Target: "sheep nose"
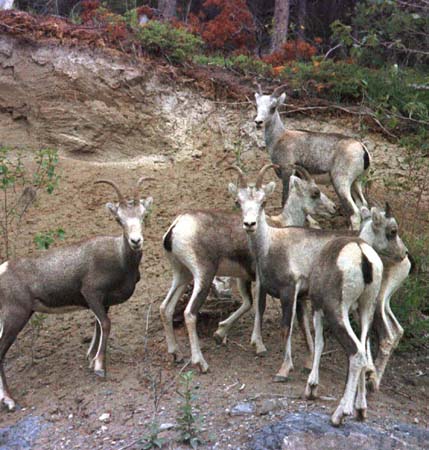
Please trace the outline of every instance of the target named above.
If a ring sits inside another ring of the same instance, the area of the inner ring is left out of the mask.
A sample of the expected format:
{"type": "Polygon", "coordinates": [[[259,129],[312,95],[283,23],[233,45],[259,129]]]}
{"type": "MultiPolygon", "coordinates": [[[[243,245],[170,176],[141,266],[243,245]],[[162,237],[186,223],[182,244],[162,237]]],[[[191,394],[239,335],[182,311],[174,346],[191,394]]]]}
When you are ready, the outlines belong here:
{"type": "Polygon", "coordinates": [[[263,122],[262,120],[255,119],[255,123],[258,129],[259,128],[262,126],[263,122]]]}
{"type": "Polygon", "coordinates": [[[131,238],[130,241],[133,246],[138,247],[141,245],[142,241],[142,239],[140,238],[131,238]]]}
{"type": "Polygon", "coordinates": [[[256,227],[256,223],[255,221],[249,222],[245,221],[244,223],[243,221],[244,228],[247,230],[252,230],[256,227]]]}

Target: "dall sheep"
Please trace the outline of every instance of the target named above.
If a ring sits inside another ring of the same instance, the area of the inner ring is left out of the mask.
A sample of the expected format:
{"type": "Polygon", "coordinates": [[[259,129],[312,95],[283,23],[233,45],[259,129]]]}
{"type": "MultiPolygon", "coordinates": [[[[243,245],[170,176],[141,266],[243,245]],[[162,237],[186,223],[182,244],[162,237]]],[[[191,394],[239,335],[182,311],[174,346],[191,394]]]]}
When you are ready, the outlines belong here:
{"type": "Polygon", "coordinates": [[[370,157],[369,153],[363,144],[353,138],[341,134],[316,132],[301,130],[290,130],[286,129],[279,115],[278,108],[284,103],[286,95],[282,86],[278,88],[270,95],[264,95],[259,85],[259,92],[255,93],[257,112],[255,120],[257,128],[265,127],[265,141],[272,163],[277,165],[276,173],[283,183],[283,205],[287,199],[288,195],[289,178],[294,164],[298,164],[304,167],[313,175],[328,175],[354,230],[359,230],[360,218],[358,203],[362,206],[367,205],[362,189],[360,178],[368,169],[370,165],[370,157]]]}
{"type": "MultiPolygon", "coordinates": [[[[237,283],[243,302],[239,309],[220,324],[215,334],[215,338],[219,343],[225,339],[230,328],[235,321],[251,308],[252,301],[251,282],[255,280],[255,269],[254,260],[249,250],[240,215],[232,212],[207,210],[194,210],[183,213],[176,218],[163,237],[163,245],[173,270],[173,279],[171,287],[160,307],[160,314],[165,332],[168,350],[175,360],[181,360],[173,328],[173,316],[175,307],[189,282],[193,279],[194,283],[193,292],[185,311],[185,319],[191,345],[192,363],[198,365],[203,373],[209,369],[201,351],[196,330],[197,314],[208,294],[215,275],[233,277],[237,278],[237,283]]],[[[279,220],[284,225],[304,225],[306,214],[313,214],[328,217],[335,213],[335,205],[318,188],[306,171],[296,167],[296,171],[302,178],[292,175],[290,179],[290,195],[279,220]]],[[[305,329],[306,324],[304,320],[301,324],[307,337],[311,340],[307,345],[312,346],[312,339],[309,335],[309,329],[305,329]]],[[[257,353],[263,353],[264,349],[257,347],[257,353]]]]}
{"type": "Polygon", "coordinates": [[[95,183],[104,183],[113,187],[120,201],[116,204],[107,203],[106,207],[113,215],[123,230],[121,237],[103,236],[95,237],[73,245],[53,249],[31,258],[22,258],[5,262],[0,267],[0,401],[4,402],[10,410],[14,409],[15,403],[8,389],[3,367],[3,361],[7,352],[19,333],[35,312],[48,313],[61,313],[84,309],[90,309],[96,317],[94,336],[87,355],[94,367],[95,374],[104,377],[106,373],[105,364],[106,349],[111,323],[108,314],[109,307],[126,301],[131,297],[140,278],[139,265],[142,258],[143,236],[143,220],[152,202],[152,197],[140,201],[139,188],[145,177],[139,179],[134,191],[132,200],[127,201],[114,182],[106,180],[100,180],[95,183]]]}

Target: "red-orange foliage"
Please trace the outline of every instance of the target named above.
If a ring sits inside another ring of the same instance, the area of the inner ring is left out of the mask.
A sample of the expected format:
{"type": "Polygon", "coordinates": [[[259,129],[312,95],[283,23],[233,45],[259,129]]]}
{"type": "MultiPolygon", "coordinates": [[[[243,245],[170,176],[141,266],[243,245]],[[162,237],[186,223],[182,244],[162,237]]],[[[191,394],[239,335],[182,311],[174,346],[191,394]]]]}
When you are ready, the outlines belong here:
{"type": "Polygon", "coordinates": [[[203,4],[203,8],[198,16],[190,15],[189,20],[191,31],[199,33],[210,48],[232,51],[238,49],[244,49],[253,47],[255,43],[255,28],[252,16],[248,8],[245,0],[205,0],[203,4]]]}
{"type": "Polygon", "coordinates": [[[150,7],[145,5],[137,8],[137,13],[138,17],[145,15],[149,18],[147,19],[152,19],[154,16],[154,9],[150,7]]]}
{"type": "Polygon", "coordinates": [[[302,40],[296,40],[292,41],[288,41],[282,45],[281,50],[278,51],[266,56],[263,58],[264,62],[265,62],[274,66],[279,66],[283,64],[288,61],[298,60],[308,60],[315,55],[317,51],[315,47],[308,43],[302,40]]]}
{"type": "Polygon", "coordinates": [[[101,6],[99,0],[83,0],[81,4],[82,10],[81,17],[83,22],[87,22],[93,19],[97,9],[101,6]]]}
{"type": "Polygon", "coordinates": [[[81,16],[84,23],[95,25],[103,28],[107,31],[106,36],[111,43],[118,43],[126,40],[128,36],[128,32],[124,18],[121,16],[113,13],[109,10],[101,6],[100,1],[98,0],[86,0],[82,2],[82,12],[81,16]]]}

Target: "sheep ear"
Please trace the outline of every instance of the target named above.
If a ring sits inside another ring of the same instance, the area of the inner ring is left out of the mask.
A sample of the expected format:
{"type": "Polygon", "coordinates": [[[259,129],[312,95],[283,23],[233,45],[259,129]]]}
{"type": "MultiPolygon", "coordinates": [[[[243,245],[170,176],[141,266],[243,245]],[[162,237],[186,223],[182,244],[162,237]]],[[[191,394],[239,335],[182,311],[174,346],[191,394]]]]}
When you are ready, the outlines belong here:
{"type": "Polygon", "coordinates": [[[297,191],[301,193],[302,191],[303,184],[301,179],[297,176],[293,175],[291,175],[289,181],[289,191],[293,190],[291,189],[296,189],[297,191]]]}
{"type": "Polygon", "coordinates": [[[228,191],[230,195],[234,198],[236,198],[238,193],[238,190],[236,185],[232,183],[229,183],[228,186],[228,191]]]}
{"type": "Polygon", "coordinates": [[[265,193],[266,196],[271,195],[274,191],[276,186],[275,182],[271,182],[264,186],[263,185],[263,189],[265,193]]]}
{"type": "Polygon", "coordinates": [[[362,220],[366,220],[367,219],[371,216],[371,212],[370,211],[367,207],[363,206],[360,211],[362,220]]]}
{"type": "Polygon", "coordinates": [[[145,199],[140,201],[141,205],[146,209],[147,212],[149,210],[153,203],[153,199],[152,197],[148,197],[145,199]]]}
{"type": "Polygon", "coordinates": [[[113,214],[114,217],[117,217],[118,205],[114,204],[109,202],[109,203],[106,204],[106,209],[113,214]]]}
{"type": "Polygon", "coordinates": [[[374,229],[378,229],[381,228],[384,222],[384,218],[382,214],[379,210],[378,208],[374,207],[371,210],[372,225],[374,229]]]}
{"type": "Polygon", "coordinates": [[[286,98],[286,93],[283,92],[279,98],[278,98],[277,102],[277,106],[279,106],[283,104],[286,98]]]}

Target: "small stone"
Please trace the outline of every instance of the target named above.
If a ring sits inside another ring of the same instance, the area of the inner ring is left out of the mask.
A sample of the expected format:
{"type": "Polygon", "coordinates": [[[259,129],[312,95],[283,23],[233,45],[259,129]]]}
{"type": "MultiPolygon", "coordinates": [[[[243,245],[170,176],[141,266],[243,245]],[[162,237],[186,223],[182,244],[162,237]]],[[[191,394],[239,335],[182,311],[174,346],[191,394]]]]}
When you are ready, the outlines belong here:
{"type": "Polygon", "coordinates": [[[104,413],[99,416],[99,420],[103,422],[108,422],[110,421],[110,417],[111,417],[110,413],[104,413]]]}
{"type": "Polygon", "coordinates": [[[250,402],[244,402],[236,404],[234,407],[232,407],[230,411],[230,415],[235,416],[245,415],[249,414],[253,414],[255,411],[255,404],[250,402]]]}
{"type": "Polygon", "coordinates": [[[165,431],[176,428],[175,427],[175,424],[171,423],[162,423],[164,424],[160,424],[159,429],[160,433],[161,431],[165,431]]]}
{"type": "Polygon", "coordinates": [[[267,415],[267,414],[280,409],[284,406],[282,402],[276,399],[265,399],[261,404],[258,409],[258,414],[261,415],[267,415]]]}

